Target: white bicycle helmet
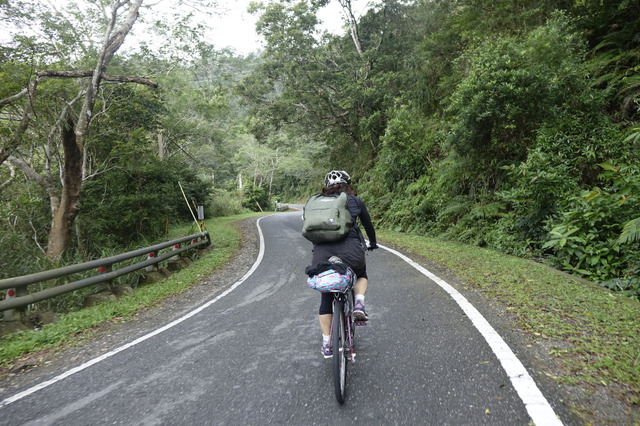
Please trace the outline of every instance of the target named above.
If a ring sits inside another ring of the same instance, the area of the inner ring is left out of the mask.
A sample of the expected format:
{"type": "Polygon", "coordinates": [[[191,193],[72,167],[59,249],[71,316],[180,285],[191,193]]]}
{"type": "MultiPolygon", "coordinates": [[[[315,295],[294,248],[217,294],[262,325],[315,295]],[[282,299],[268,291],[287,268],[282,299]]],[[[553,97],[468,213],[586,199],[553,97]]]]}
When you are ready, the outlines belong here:
{"type": "Polygon", "coordinates": [[[350,176],[346,171],[332,170],[331,172],[327,173],[324,180],[325,186],[329,187],[330,186],[343,183],[346,184],[350,184],[351,180],[350,176]]]}

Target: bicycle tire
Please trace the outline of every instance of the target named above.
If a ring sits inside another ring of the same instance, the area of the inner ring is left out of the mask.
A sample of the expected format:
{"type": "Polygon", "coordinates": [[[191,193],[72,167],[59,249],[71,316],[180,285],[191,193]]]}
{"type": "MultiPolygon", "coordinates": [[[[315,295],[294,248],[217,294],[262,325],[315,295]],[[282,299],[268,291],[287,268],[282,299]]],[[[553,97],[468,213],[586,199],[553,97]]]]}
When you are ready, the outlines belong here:
{"type": "Polygon", "coordinates": [[[348,330],[349,328],[350,334],[350,339],[347,343],[349,344],[351,351],[349,360],[353,363],[353,345],[355,333],[355,322],[353,319],[354,303],[355,297],[354,292],[355,291],[351,290],[351,294],[348,301],[349,305],[348,311],[348,315],[346,317],[345,323],[349,325],[348,330]]]}
{"type": "Polygon", "coordinates": [[[336,399],[342,405],[345,400],[347,359],[345,351],[346,341],[346,328],[344,310],[344,303],[340,300],[334,300],[333,307],[334,311],[332,329],[333,361],[334,385],[336,399]]]}

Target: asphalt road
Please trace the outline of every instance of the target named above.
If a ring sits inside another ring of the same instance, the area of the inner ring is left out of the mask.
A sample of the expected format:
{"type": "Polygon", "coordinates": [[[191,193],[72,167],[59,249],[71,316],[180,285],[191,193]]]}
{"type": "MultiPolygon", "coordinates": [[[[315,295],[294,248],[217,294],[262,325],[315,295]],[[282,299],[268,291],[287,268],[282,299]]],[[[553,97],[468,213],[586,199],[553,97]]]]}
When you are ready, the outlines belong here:
{"type": "Polygon", "coordinates": [[[530,391],[516,391],[513,380],[472,319],[442,287],[390,251],[379,249],[367,255],[371,283],[366,305],[371,318],[367,326],[356,328],[356,364],[348,367],[347,402],[341,406],[335,402],[330,361],[320,355],[320,331],[317,323],[318,293],[306,287],[304,269],[311,259],[311,244],[301,237],[300,212],[266,216],[258,222],[265,243],[253,271],[212,300],[204,300],[201,310],[131,344],[115,353],[106,355],[60,377],[52,377],[37,389],[32,388],[0,404],[0,425],[94,425],[105,424],[146,425],[252,425],[275,424],[310,425],[366,423],[376,425],[529,425],[539,406],[548,415],[550,408],[539,400],[527,400],[530,391]]]}

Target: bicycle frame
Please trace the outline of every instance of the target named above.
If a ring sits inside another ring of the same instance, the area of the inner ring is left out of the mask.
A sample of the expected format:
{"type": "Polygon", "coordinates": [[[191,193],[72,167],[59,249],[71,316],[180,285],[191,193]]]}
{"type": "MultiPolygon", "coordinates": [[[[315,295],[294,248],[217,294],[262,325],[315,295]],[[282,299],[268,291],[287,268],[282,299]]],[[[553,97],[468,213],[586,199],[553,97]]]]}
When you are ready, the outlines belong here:
{"type": "Polygon", "coordinates": [[[350,283],[345,290],[343,286],[336,285],[332,288],[340,288],[340,290],[329,290],[333,295],[333,316],[331,321],[330,338],[330,346],[332,354],[334,385],[335,393],[337,401],[342,405],[345,401],[345,397],[347,377],[347,367],[349,363],[354,364],[355,360],[354,339],[354,325],[364,325],[364,322],[356,322],[353,316],[354,306],[354,286],[356,279],[352,274],[350,283]]]}
{"type": "Polygon", "coordinates": [[[352,288],[345,292],[338,292],[334,293],[334,300],[338,300],[342,302],[341,304],[345,315],[345,320],[347,343],[349,350],[349,359],[352,365],[355,363],[355,356],[353,340],[354,336],[354,330],[355,322],[353,318],[354,300],[354,293],[352,288]]]}

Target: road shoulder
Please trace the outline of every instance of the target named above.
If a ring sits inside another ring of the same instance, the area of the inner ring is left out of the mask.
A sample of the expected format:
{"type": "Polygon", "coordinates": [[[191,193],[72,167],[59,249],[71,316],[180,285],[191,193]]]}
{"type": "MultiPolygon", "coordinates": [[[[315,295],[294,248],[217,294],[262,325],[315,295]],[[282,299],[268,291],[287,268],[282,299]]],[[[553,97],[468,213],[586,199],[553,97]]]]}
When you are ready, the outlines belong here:
{"type": "Polygon", "coordinates": [[[132,317],[127,319],[117,318],[106,322],[95,328],[78,334],[81,343],[76,342],[71,346],[64,346],[27,355],[15,363],[10,371],[0,371],[0,376],[4,376],[0,382],[0,401],[26,388],[60,374],[138,338],[180,317],[209,300],[242,277],[251,268],[256,258],[258,250],[256,217],[236,221],[234,225],[242,232],[242,244],[232,259],[222,268],[201,279],[194,286],[182,293],[166,299],[152,307],[144,308],[132,317]]]}

